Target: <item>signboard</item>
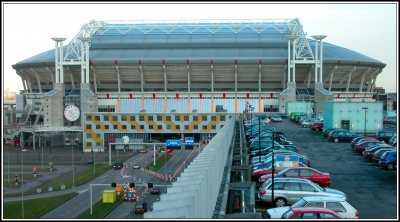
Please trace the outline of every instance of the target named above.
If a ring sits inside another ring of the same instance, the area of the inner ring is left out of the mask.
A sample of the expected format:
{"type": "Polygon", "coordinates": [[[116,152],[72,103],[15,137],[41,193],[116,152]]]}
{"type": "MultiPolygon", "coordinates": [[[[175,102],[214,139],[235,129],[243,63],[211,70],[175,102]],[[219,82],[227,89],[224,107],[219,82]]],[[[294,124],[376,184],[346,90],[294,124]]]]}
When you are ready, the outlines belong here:
{"type": "Polygon", "coordinates": [[[127,195],[127,199],[130,200],[133,198],[133,194],[130,192],[128,192],[127,195]]]}
{"type": "Polygon", "coordinates": [[[73,105],[70,105],[66,107],[64,111],[64,115],[66,119],[70,121],[74,121],[78,119],[80,115],[80,111],[79,108],[73,105]]]}
{"type": "Polygon", "coordinates": [[[276,166],[279,167],[298,167],[299,165],[299,157],[296,155],[279,155],[281,156],[276,156],[276,166]]]}
{"type": "Polygon", "coordinates": [[[185,137],[185,145],[194,145],[194,137],[185,137]]]}
{"type": "Polygon", "coordinates": [[[166,146],[181,146],[181,141],[179,140],[166,140],[166,146]]]}

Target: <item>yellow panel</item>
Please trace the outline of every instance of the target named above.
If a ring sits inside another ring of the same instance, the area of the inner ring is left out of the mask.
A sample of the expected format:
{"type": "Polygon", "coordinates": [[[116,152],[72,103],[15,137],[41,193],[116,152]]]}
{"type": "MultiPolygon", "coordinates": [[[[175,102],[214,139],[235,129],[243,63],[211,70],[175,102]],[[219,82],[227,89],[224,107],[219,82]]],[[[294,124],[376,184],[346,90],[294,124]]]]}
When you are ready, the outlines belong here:
{"type": "Polygon", "coordinates": [[[171,125],[171,131],[176,132],[182,132],[182,130],[178,129],[180,130],[176,129],[176,125],[171,121],[167,121],[166,119],[166,115],[164,113],[163,115],[159,115],[159,116],[163,116],[162,121],[167,125],[171,125]]]}
{"type": "Polygon", "coordinates": [[[127,116],[127,122],[131,123],[130,124],[135,126],[135,130],[138,132],[146,132],[146,130],[144,129],[140,129],[140,124],[135,121],[130,120],[130,115],[126,115],[128,114],[124,115],[125,116],[127,116]]]}
{"type": "MultiPolygon", "coordinates": [[[[122,124],[118,121],[113,121],[112,118],[113,114],[103,114],[103,116],[108,116],[109,118],[109,122],[113,124],[113,125],[117,125],[118,131],[121,132],[128,132],[128,129],[122,129],[122,124]]],[[[118,113],[117,117],[119,115],[118,113]]],[[[128,118],[127,119],[128,121],[128,118]]]]}
{"type": "Polygon", "coordinates": [[[210,126],[215,125],[217,126],[220,121],[220,116],[225,116],[227,120],[227,114],[217,114],[216,119],[215,121],[210,121],[207,125],[207,129],[202,129],[201,133],[202,132],[210,132],[212,129],[212,127],[210,126]]]}
{"type": "Polygon", "coordinates": [[[90,116],[92,121],[95,125],[100,125],[100,130],[103,132],[110,132],[110,130],[109,129],[105,129],[105,124],[104,126],[103,122],[99,121],[96,121],[95,118],[96,115],[94,114],[86,114],[86,116],[90,116]]]}
{"type": "MultiPolygon", "coordinates": [[[[84,131],[85,135],[83,135],[85,139],[86,138],[86,134],[91,134],[92,136],[92,138],[91,139],[96,143],[100,143],[100,147],[104,147],[103,143],[103,139],[101,138],[97,138],[96,136],[96,132],[95,132],[91,129],[86,129],[86,125],[87,126],[85,123],[84,127],[84,131]]],[[[86,142],[82,145],[84,145],[84,149],[91,150],[93,149],[87,147],[86,146],[86,142]]],[[[96,147],[91,147],[94,149],[96,147]]],[[[97,144],[93,144],[95,145],[97,144]]]]}

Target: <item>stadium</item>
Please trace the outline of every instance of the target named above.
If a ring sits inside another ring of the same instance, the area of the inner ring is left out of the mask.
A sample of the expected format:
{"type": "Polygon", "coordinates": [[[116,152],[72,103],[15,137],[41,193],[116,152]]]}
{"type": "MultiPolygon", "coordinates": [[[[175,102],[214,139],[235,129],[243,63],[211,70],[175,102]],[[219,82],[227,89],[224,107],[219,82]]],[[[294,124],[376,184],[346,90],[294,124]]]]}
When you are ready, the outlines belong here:
{"type": "MultiPolygon", "coordinates": [[[[82,144],[83,152],[97,151],[115,144],[115,149],[125,149],[122,138],[126,136],[148,142],[157,139],[183,138],[188,135],[193,136],[195,141],[203,141],[223,131],[231,136],[234,132],[228,130],[226,126],[233,128],[234,124],[231,120],[236,118],[239,114],[248,112],[251,104],[255,113],[266,115],[278,113],[285,114],[286,102],[306,101],[313,105],[313,112],[323,113],[323,101],[376,101],[373,97],[376,79],[386,64],[355,51],[325,42],[325,35],[307,37],[299,18],[274,20],[203,20],[159,21],[91,21],[83,25],[74,38],[66,46],[64,37],[56,37],[48,40],[55,42],[55,48],[14,64],[13,68],[23,81],[24,89],[17,97],[17,108],[14,112],[7,112],[5,118],[10,119],[10,123],[17,121],[20,128],[7,135],[7,139],[20,141],[22,148],[26,142],[34,141],[34,150],[38,134],[43,136],[37,144],[63,145],[82,144]],[[72,104],[80,114],[78,119],[64,113],[72,104]]],[[[221,161],[215,174],[220,177],[225,161],[221,161]]],[[[226,147],[225,141],[220,135],[214,142],[226,147]]],[[[228,151],[217,155],[226,161],[228,151]]],[[[215,183],[217,191],[221,183],[215,183]]],[[[212,199],[217,196],[213,189],[212,199]]],[[[131,150],[135,144],[128,144],[131,150]]]]}

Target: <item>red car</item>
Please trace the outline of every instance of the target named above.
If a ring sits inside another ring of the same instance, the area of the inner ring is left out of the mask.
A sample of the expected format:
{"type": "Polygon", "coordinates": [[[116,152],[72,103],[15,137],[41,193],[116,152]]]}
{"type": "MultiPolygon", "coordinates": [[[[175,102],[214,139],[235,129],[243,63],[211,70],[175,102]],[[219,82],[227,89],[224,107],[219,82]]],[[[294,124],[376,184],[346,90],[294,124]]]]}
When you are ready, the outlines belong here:
{"type": "Polygon", "coordinates": [[[354,151],[360,153],[361,155],[363,151],[367,149],[367,148],[371,146],[380,144],[381,142],[377,140],[368,140],[363,142],[361,139],[361,142],[357,143],[354,147],[354,151]]]}
{"type": "Polygon", "coordinates": [[[282,215],[282,219],[343,219],[343,217],[342,217],[330,209],[329,208],[317,207],[292,207],[291,209],[286,212],[282,215]]]}
{"type": "Polygon", "coordinates": [[[383,119],[383,124],[389,124],[391,122],[386,118],[383,119]]]}
{"type": "MultiPolygon", "coordinates": [[[[275,175],[274,177],[297,178],[307,179],[323,187],[329,187],[331,183],[330,174],[328,173],[323,173],[313,168],[307,167],[290,167],[292,168],[287,168],[283,170],[276,174],[275,175]]],[[[259,182],[261,183],[267,180],[272,177],[272,174],[268,174],[264,175],[259,178],[259,182]]]]}
{"type": "MultiPolygon", "coordinates": [[[[258,182],[260,177],[267,174],[272,174],[272,166],[271,166],[267,168],[258,169],[254,170],[252,174],[252,181],[254,181],[258,182]]],[[[287,169],[283,167],[275,167],[275,173],[277,173],[281,171],[282,170],[287,169]]],[[[299,161],[299,166],[303,167],[307,167],[307,166],[300,162],[299,161]]]]}
{"type": "Polygon", "coordinates": [[[316,131],[322,130],[323,128],[323,123],[321,122],[314,122],[311,126],[311,130],[316,131]]]}
{"type": "Polygon", "coordinates": [[[356,144],[363,142],[370,141],[377,141],[377,140],[376,138],[368,137],[364,137],[366,138],[362,138],[358,140],[356,140],[351,142],[351,147],[354,148],[356,144]]]}
{"type": "Polygon", "coordinates": [[[160,194],[160,189],[157,187],[153,187],[151,190],[151,194],[160,194]]]}

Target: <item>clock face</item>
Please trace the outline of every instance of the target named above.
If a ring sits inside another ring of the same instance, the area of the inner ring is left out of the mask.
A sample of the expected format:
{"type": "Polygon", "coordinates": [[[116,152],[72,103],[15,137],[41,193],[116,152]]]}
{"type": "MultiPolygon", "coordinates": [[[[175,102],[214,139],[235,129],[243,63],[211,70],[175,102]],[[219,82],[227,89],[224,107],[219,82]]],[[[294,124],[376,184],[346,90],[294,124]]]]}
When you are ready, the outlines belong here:
{"type": "Polygon", "coordinates": [[[80,115],[80,111],[79,108],[73,105],[69,105],[69,106],[65,108],[64,115],[66,119],[70,121],[74,121],[78,119],[80,115]]]}

